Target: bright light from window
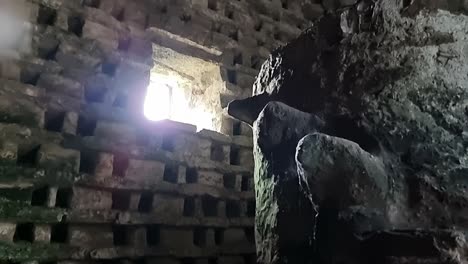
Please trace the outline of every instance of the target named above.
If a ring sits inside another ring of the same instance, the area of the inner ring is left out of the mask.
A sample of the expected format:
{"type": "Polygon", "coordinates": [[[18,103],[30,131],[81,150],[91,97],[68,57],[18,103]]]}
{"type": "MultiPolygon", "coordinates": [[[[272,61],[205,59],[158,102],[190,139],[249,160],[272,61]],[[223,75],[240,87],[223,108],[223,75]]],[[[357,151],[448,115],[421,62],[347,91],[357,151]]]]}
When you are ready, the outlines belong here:
{"type": "Polygon", "coordinates": [[[183,90],[178,87],[176,80],[163,75],[158,74],[153,76],[152,76],[150,85],[149,85],[144,105],[144,114],[149,120],[158,121],[169,119],[175,121],[196,125],[198,130],[205,129],[213,130],[213,115],[204,111],[204,109],[200,107],[189,107],[189,102],[186,98],[183,90]]]}

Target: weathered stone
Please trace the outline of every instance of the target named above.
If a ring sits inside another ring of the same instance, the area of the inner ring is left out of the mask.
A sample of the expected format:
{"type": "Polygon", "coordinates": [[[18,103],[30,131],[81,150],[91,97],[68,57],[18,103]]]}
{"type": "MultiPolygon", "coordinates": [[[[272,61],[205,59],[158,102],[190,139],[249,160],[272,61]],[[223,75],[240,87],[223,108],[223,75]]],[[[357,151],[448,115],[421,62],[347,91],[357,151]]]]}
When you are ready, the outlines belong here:
{"type": "Polygon", "coordinates": [[[114,157],[112,154],[106,153],[98,153],[97,156],[96,164],[95,168],[94,175],[97,180],[104,180],[109,178],[112,177],[113,169],[113,163],[114,157]]]}
{"type": "Polygon", "coordinates": [[[108,247],[113,245],[113,235],[110,227],[94,226],[78,225],[74,225],[69,227],[69,241],[70,245],[77,246],[81,246],[90,248],[95,247],[108,247]]]}
{"type": "Polygon", "coordinates": [[[56,92],[61,93],[80,99],[83,97],[83,87],[80,83],[63,77],[58,75],[46,74],[42,74],[38,81],[38,86],[44,88],[48,91],[56,92]]]}
{"type": "Polygon", "coordinates": [[[162,194],[156,194],[153,198],[153,211],[152,209],[153,214],[162,216],[170,218],[174,218],[181,217],[184,209],[184,199],[180,197],[164,195],[162,194]]]}
{"type": "Polygon", "coordinates": [[[218,173],[213,171],[199,171],[198,174],[198,183],[206,185],[215,187],[222,188],[224,184],[223,183],[223,174],[218,173]]]}
{"type": "Polygon", "coordinates": [[[62,129],[62,132],[71,135],[76,135],[77,128],[78,124],[78,114],[74,112],[66,112],[65,114],[64,121],[62,129]]]}
{"type": "Polygon", "coordinates": [[[157,161],[141,160],[130,160],[128,168],[125,177],[130,180],[143,183],[150,184],[156,184],[163,181],[165,165],[162,163],[157,161]]]}
{"type": "Polygon", "coordinates": [[[113,50],[117,49],[119,42],[118,44],[119,37],[117,32],[102,25],[88,20],[85,23],[83,29],[83,37],[85,38],[94,39],[98,41],[105,48],[113,50]]]}
{"type": "Polygon", "coordinates": [[[122,123],[118,123],[105,121],[98,121],[94,133],[95,137],[100,137],[115,141],[116,143],[129,144],[136,142],[136,132],[133,126],[122,123]]]}
{"type": "Polygon", "coordinates": [[[39,167],[56,169],[67,170],[74,172],[78,172],[80,167],[80,152],[73,150],[69,149],[65,149],[57,145],[49,144],[45,144],[40,147],[38,154],[38,159],[37,163],[39,167]]]}
{"type": "MultiPolygon", "coordinates": [[[[458,217],[467,205],[466,192],[460,186],[467,183],[459,177],[467,171],[466,140],[463,134],[467,127],[466,108],[467,89],[462,69],[467,69],[465,46],[466,32],[462,30],[468,21],[461,13],[461,3],[442,1],[325,1],[321,4],[328,10],[313,26],[292,43],[275,51],[265,64],[254,86],[253,97],[229,104],[229,114],[254,125],[255,156],[256,168],[255,176],[257,205],[256,236],[260,263],[302,263],[330,260],[347,263],[359,263],[370,258],[383,260],[393,254],[441,260],[447,257],[444,249],[433,250],[433,256],[422,256],[410,243],[419,244],[417,237],[409,237],[406,253],[382,252],[376,248],[387,248],[385,244],[376,245],[375,250],[359,250],[360,242],[353,241],[353,237],[384,229],[437,229],[449,225],[455,229],[466,230],[465,217],[458,217]],[[309,256],[311,242],[305,237],[315,238],[316,252],[309,256]],[[322,121],[312,123],[300,119],[310,113],[309,118],[322,121]],[[304,138],[296,149],[298,141],[309,133],[317,133],[304,138]],[[294,168],[299,165],[300,178],[294,168]],[[301,217],[295,217],[295,212],[300,212],[301,217]],[[422,11],[426,7],[434,12],[422,11]],[[297,154],[297,161],[291,160],[297,154]]],[[[462,257],[451,257],[455,263],[463,263],[462,257]]],[[[437,240],[437,234],[430,234],[427,241],[437,240]]]]}
{"type": "Polygon", "coordinates": [[[17,159],[18,152],[18,148],[17,144],[10,142],[2,142],[0,145],[0,159],[2,163],[16,163],[17,159]]]}
{"type": "Polygon", "coordinates": [[[11,223],[3,222],[1,223],[0,224],[0,240],[8,242],[12,242],[13,241],[14,233],[15,233],[16,225],[15,223],[11,223]]]}
{"type": "Polygon", "coordinates": [[[3,122],[23,124],[23,125],[42,128],[44,125],[44,115],[45,111],[44,108],[38,101],[31,97],[24,97],[20,98],[9,95],[0,95],[0,121],[3,122]]]}
{"type": "Polygon", "coordinates": [[[51,230],[50,226],[46,225],[35,225],[34,230],[34,241],[43,242],[47,243],[50,242],[51,234],[51,230]]]}
{"type": "Polygon", "coordinates": [[[160,231],[161,246],[164,246],[173,250],[184,250],[189,249],[193,247],[193,232],[188,229],[179,229],[167,227],[163,227],[160,231]]]}
{"type": "Polygon", "coordinates": [[[111,209],[112,205],[112,195],[110,192],[102,191],[97,191],[92,189],[88,189],[79,187],[73,187],[73,195],[70,203],[70,207],[75,210],[84,210],[88,209],[95,210],[107,210],[111,209]]]}

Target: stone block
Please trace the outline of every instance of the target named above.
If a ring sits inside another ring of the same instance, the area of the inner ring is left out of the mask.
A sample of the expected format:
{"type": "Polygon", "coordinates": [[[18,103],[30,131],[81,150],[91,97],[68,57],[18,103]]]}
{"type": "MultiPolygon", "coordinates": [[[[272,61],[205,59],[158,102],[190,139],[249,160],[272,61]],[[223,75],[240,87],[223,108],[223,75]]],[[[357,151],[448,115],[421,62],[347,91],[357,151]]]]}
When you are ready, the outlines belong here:
{"type": "Polygon", "coordinates": [[[16,143],[10,142],[2,142],[0,145],[0,162],[3,163],[12,163],[12,164],[16,163],[18,156],[18,146],[16,143]]]}
{"type": "Polygon", "coordinates": [[[246,237],[244,229],[238,228],[231,228],[224,230],[223,238],[224,244],[225,245],[241,245],[248,242],[246,238],[246,237]]]}
{"type": "Polygon", "coordinates": [[[51,236],[51,227],[48,225],[44,225],[37,224],[34,228],[34,241],[37,242],[50,242],[51,236]]]}
{"type": "Polygon", "coordinates": [[[102,152],[97,154],[96,161],[96,165],[94,173],[95,178],[98,180],[104,180],[108,178],[112,177],[113,169],[113,162],[114,156],[113,154],[105,153],[102,152]]]}
{"type": "Polygon", "coordinates": [[[62,132],[71,135],[76,135],[78,123],[78,119],[79,117],[77,113],[75,112],[66,112],[65,114],[64,121],[62,129],[62,132]]]}
{"type": "Polygon", "coordinates": [[[240,148],[239,151],[239,161],[240,165],[246,168],[253,168],[254,166],[254,162],[253,151],[252,149],[244,148],[240,148]]]}
{"type": "Polygon", "coordinates": [[[12,242],[15,232],[16,228],[16,224],[14,223],[0,222],[0,239],[1,241],[12,242]]]}
{"type": "Polygon", "coordinates": [[[44,118],[45,110],[43,105],[39,103],[35,98],[23,96],[21,97],[10,95],[0,95],[0,121],[8,123],[15,123],[33,127],[37,127],[41,128],[44,127],[44,118]]]}
{"type": "Polygon", "coordinates": [[[218,142],[222,144],[230,144],[231,142],[231,138],[228,136],[224,134],[218,132],[205,129],[204,129],[197,133],[197,135],[198,135],[218,142]]]}
{"type": "Polygon", "coordinates": [[[163,181],[164,172],[165,166],[164,164],[158,161],[142,160],[130,160],[126,175],[126,178],[137,182],[149,184],[155,184],[163,181]]]}
{"type": "Polygon", "coordinates": [[[103,138],[124,144],[130,144],[135,143],[136,139],[136,133],[135,128],[130,125],[131,124],[113,122],[105,121],[98,121],[95,130],[94,135],[99,138],[103,138]]]}
{"type": "Polygon", "coordinates": [[[87,20],[84,25],[83,30],[82,37],[95,40],[102,45],[105,49],[116,50],[119,44],[119,35],[116,31],[101,24],[93,22],[94,21],[87,20]]]}
{"type": "Polygon", "coordinates": [[[221,188],[223,188],[224,184],[223,179],[223,174],[213,171],[199,171],[198,174],[198,183],[200,184],[221,188]]]}
{"type": "Polygon", "coordinates": [[[105,27],[110,30],[114,30],[118,32],[123,32],[124,30],[124,25],[114,17],[111,15],[105,12],[104,10],[95,8],[85,7],[85,13],[84,11],[85,18],[88,22],[88,20],[99,24],[104,26],[105,27]]]}
{"type": "Polygon", "coordinates": [[[187,167],[183,166],[178,166],[178,176],[177,183],[182,184],[188,183],[186,181],[187,171],[187,167]]]}
{"type": "Polygon", "coordinates": [[[226,144],[221,144],[216,142],[212,142],[211,145],[210,152],[210,156],[209,158],[214,161],[221,162],[226,162],[226,164],[229,160],[230,150],[230,146],[226,144]]]}
{"type": "Polygon", "coordinates": [[[46,207],[52,208],[56,206],[57,202],[57,198],[58,188],[56,187],[50,187],[48,191],[48,195],[46,205],[48,206],[46,207]]]}
{"type": "Polygon", "coordinates": [[[79,99],[83,98],[84,88],[80,83],[70,79],[63,77],[59,75],[49,74],[41,74],[38,81],[37,86],[41,87],[45,89],[49,92],[49,91],[67,95],[75,98],[79,99]]]}
{"type": "Polygon", "coordinates": [[[206,236],[206,246],[208,247],[212,247],[216,246],[215,235],[215,230],[213,229],[207,229],[205,234],[206,236]]]}
{"type": "Polygon", "coordinates": [[[71,201],[71,208],[75,210],[84,210],[88,209],[95,210],[110,210],[112,206],[112,195],[110,192],[78,187],[73,187],[73,193],[71,201]]]}
{"type": "Polygon", "coordinates": [[[161,194],[155,194],[153,198],[153,209],[152,211],[154,215],[158,215],[159,217],[163,217],[167,219],[173,220],[182,217],[184,209],[184,198],[180,197],[172,196],[161,194]]]}
{"type": "Polygon", "coordinates": [[[130,230],[129,235],[129,241],[131,245],[137,248],[145,248],[146,246],[146,239],[147,241],[146,234],[146,228],[142,227],[137,227],[130,230]]]}
{"type": "Polygon", "coordinates": [[[0,62],[0,77],[4,79],[13,80],[20,80],[21,74],[21,70],[20,65],[16,62],[7,60],[3,60],[1,61],[0,62]]]}
{"type": "Polygon", "coordinates": [[[185,229],[166,227],[162,227],[160,230],[160,245],[164,247],[176,251],[180,251],[178,250],[184,251],[194,247],[193,242],[193,231],[189,229],[185,229]]]}
{"type": "Polygon", "coordinates": [[[102,61],[101,55],[96,52],[91,51],[87,52],[87,51],[79,48],[79,43],[62,42],[60,46],[55,58],[59,65],[64,68],[64,74],[73,75],[72,73],[79,71],[83,71],[79,74],[82,76],[93,73],[100,65],[102,61]]]}
{"type": "Polygon", "coordinates": [[[40,148],[38,154],[38,158],[37,163],[39,167],[48,169],[52,169],[69,170],[73,172],[79,172],[80,164],[80,152],[75,150],[69,149],[65,149],[58,145],[52,144],[43,144],[40,148]]]}
{"type": "Polygon", "coordinates": [[[34,85],[27,84],[12,80],[8,80],[2,79],[0,83],[0,89],[1,93],[21,94],[33,97],[37,97],[43,94],[44,94],[45,90],[41,88],[33,86],[34,85]]]}
{"type": "Polygon", "coordinates": [[[142,196],[138,193],[131,193],[130,198],[129,210],[132,211],[138,211],[139,204],[140,200],[140,196],[142,196]]]}
{"type": "Polygon", "coordinates": [[[113,247],[113,234],[110,226],[100,225],[101,226],[83,225],[71,225],[69,228],[69,244],[73,246],[79,246],[91,248],[94,247],[113,247]]]}

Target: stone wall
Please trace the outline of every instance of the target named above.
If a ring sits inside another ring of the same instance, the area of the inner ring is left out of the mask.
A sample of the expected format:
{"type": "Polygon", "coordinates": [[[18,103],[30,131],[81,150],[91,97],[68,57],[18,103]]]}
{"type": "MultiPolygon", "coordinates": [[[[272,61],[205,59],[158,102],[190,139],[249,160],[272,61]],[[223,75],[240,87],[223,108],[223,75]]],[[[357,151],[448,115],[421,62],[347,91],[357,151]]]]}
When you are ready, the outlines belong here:
{"type": "Polygon", "coordinates": [[[94,263],[116,259],[125,263],[254,263],[253,220],[255,208],[252,178],[253,165],[251,131],[249,127],[236,123],[224,128],[230,136],[211,131],[196,132],[195,126],[173,122],[150,123],[142,117],[142,104],[153,65],[153,42],[181,48],[184,53],[219,63],[223,55],[183,37],[173,39],[178,30],[169,33],[171,23],[191,24],[186,17],[172,13],[180,3],[170,2],[167,9],[166,21],[162,29],[155,28],[153,23],[158,4],[117,1],[31,1],[32,46],[29,54],[1,61],[0,74],[0,161],[0,259],[14,263],[56,263],[94,263]],[[174,18],[179,22],[167,22],[174,18]]]}
{"type": "Polygon", "coordinates": [[[255,263],[254,226],[255,202],[253,182],[252,131],[250,127],[224,115],[222,109],[230,100],[248,97],[252,92],[252,85],[261,65],[272,50],[297,36],[310,20],[325,12],[321,4],[313,1],[247,0],[238,1],[210,0],[26,0],[30,22],[23,32],[31,32],[31,48],[24,49],[24,39],[12,39],[13,47],[28,54],[7,53],[9,59],[0,62],[0,259],[14,263],[98,263],[116,260],[126,263],[255,263]],[[143,103],[151,73],[160,60],[154,51],[162,48],[219,65],[224,84],[219,89],[220,133],[205,130],[197,133],[195,126],[174,122],[151,123],[143,118],[143,103]]]}

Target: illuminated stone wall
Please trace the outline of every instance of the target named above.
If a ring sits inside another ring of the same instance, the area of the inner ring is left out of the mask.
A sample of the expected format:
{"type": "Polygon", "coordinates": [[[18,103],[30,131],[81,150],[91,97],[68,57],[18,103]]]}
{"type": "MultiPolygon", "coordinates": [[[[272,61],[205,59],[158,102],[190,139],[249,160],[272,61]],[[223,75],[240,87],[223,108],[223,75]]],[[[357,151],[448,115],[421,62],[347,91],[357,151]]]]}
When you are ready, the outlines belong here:
{"type": "Polygon", "coordinates": [[[143,118],[143,104],[151,73],[159,62],[152,46],[168,47],[179,53],[215,64],[222,79],[218,94],[211,92],[210,98],[217,98],[216,106],[221,110],[232,99],[245,97],[251,94],[251,86],[261,64],[272,49],[297,35],[307,19],[319,15],[323,10],[319,4],[300,4],[293,1],[211,1],[29,0],[32,37],[31,52],[18,57],[14,56],[0,62],[0,233],[0,259],[14,263],[98,263],[112,261],[128,263],[254,263],[253,220],[255,205],[252,178],[253,164],[251,127],[221,116],[218,125],[224,134],[206,130],[197,133],[194,126],[173,122],[154,123],[143,118]]]}

